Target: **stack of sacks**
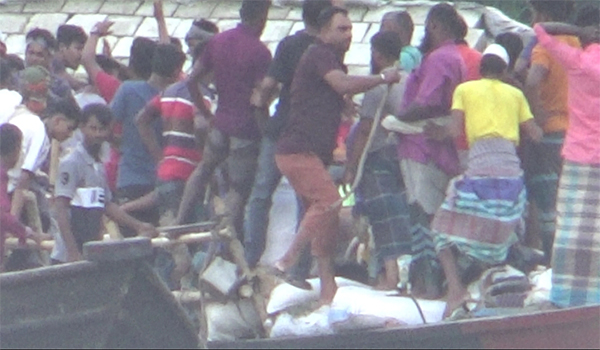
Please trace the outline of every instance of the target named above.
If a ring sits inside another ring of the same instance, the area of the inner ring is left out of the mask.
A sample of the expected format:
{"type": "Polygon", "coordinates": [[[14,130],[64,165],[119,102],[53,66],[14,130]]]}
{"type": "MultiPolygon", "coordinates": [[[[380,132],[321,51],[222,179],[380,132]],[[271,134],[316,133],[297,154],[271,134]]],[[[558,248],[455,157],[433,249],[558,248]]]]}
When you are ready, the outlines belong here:
{"type": "MultiPolygon", "coordinates": [[[[308,309],[318,301],[320,286],[318,279],[309,280],[314,290],[304,291],[286,284],[279,285],[272,292],[267,308],[267,312],[274,321],[270,334],[272,338],[291,336],[314,336],[361,329],[370,329],[394,326],[424,324],[414,300],[408,297],[392,296],[390,292],[378,291],[366,285],[336,276],[338,288],[335,298],[330,306],[323,306],[314,311],[308,309]]],[[[435,323],[441,321],[446,302],[427,300],[417,300],[422,310],[427,323],[435,323]]]]}

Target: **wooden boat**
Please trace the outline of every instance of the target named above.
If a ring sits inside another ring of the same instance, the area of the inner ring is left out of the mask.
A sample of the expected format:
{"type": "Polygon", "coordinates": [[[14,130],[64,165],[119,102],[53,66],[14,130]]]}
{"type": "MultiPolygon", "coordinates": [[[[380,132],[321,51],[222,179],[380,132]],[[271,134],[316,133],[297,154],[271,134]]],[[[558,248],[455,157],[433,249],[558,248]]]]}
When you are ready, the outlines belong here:
{"type": "Polygon", "coordinates": [[[600,305],[596,305],[520,315],[482,318],[390,329],[375,330],[309,337],[250,340],[230,342],[215,342],[206,344],[210,348],[379,348],[482,348],[486,349],[507,348],[536,348],[540,349],[557,348],[600,348],[600,305]]]}
{"type": "Polygon", "coordinates": [[[196,348],[205,345],[209,348],[493,348],[600,348],[600,305],[496,317],[490,317],[407,327],[359,331],[329,335],[292,338],[265,339],[202,343],[193,325],[172,294],[160,280],[146,260],[152,249],[149,239],[134,239],[114,244],[100,243],[87,250],[87,261],[18,272],[0,274],[0,333],[2,348],[196,348]]]}
{"type": "Polygon", "coordinates": [[[134,239],[127,244],[109,249],[102,247],[91,255],[95,261],[85,261],[16,272],[0,274],[0,339],[2,348],[198,348],[199,341],[197,333],[184,311],[145,259],[153,251],[149,239],[134,239]]]}

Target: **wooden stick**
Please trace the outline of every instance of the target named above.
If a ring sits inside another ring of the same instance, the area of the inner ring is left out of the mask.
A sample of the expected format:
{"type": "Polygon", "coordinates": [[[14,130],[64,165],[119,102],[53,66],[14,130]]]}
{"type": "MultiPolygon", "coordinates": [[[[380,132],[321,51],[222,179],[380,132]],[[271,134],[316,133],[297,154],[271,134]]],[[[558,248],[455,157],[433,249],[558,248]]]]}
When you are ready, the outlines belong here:
{"type": "Polygon", "coordinates": [[[52,139],[49,170],[48,174],[49,178],[49,184],[53,187],[56,183],[56,179],[57,177],[60,152],[60,143],[56,139],[52,139]]]}
{"type": "MultiPolygon", "coordinates": [[[[177,239],[171,240],[165,237],[152,238],[152,245],[155,247],[167,247],[178,244],[191,244],[211,241],[213,237],[210,232],[202,232],[198,233],[193,233],[182,235],[177,239]]],[[[30,239],[27,240],[26,245],[19,245],[17,238],[10,237],[6,239],[5,246],[9,249],[22,248],[48,250],[52,250],[55,244],[53,240],[42,241],[40,245],[39,245],[30,239]]]]}

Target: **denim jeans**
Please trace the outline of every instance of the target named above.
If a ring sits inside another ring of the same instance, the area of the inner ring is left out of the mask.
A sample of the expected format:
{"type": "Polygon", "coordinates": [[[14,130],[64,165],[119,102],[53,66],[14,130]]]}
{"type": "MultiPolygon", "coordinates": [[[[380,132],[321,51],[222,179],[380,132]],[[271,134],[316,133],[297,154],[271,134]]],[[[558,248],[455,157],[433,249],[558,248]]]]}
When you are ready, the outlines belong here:
{"type": "Polygon", "coordinates": [[[267,137],[263,137],[260,147],[257,170],[253,186],[245,209],[244,222],[244,242],[246,259],[250,267],[255,267],[264,252],[269,221],[269,213],[272,202],[272,197],[280,181],[282,176],[275,162],[276,142],[267,137]]]}

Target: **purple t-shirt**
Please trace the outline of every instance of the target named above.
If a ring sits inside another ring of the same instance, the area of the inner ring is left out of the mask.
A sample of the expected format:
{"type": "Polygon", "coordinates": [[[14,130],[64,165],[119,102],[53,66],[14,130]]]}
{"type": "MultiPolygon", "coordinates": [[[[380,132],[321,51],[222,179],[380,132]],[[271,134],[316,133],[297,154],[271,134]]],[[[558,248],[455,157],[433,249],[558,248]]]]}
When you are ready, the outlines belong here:
{"type": "Polygon", "coordinates": [[[316,39],[315,43],[308,48],[298,64],[291,88],[291,105],[289,121],[277,143],[277,154],[315,153],[326,165],[332,161],[332,153],[336,146],[336,138],[344,105],[343,96],[339,95],[324,79],[325,75],[334,70],[341,70],[347,73],[347,69],[343,62],[343,56],[332,47],[316,39]]]}
{"type": "Polygon", "coordinates": [[[271,53],[260,40],[259,36],[242,23],[235,28],[216,35],[210,40],[202,57],[203,66],[214,72],[214,80],[218,95],[218,105],[215,115],[214,126],[226,135],[244,139],[260,139],[260,132],[253,116],[250,103],[251,94],[256,83],[260,81],[267,73],[271,60],[271,53]]]}
{"type": "MultiPolygon", "coordinates": [[[[421,65],[411,73],[407,81],[402,110],[405,110],[414,103],[421,106],[430,106],[434,108],[434,112],[428,118],[438,117],[450,114],[453,93],[457,85],[464,81],[466,74],[466,68],[454,41],[447,41],[441,46],[425,56],[421,65]]],[[[428,139],[422,134],[405,135],[401,134],[399,138],[398,151],[400,159],[411,159],[424,164],[432,160],[441,170],[451,175],[458,174],[459,164],[457,155],[453,142],[440,142],[428,139]]]]}

